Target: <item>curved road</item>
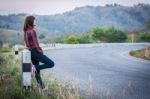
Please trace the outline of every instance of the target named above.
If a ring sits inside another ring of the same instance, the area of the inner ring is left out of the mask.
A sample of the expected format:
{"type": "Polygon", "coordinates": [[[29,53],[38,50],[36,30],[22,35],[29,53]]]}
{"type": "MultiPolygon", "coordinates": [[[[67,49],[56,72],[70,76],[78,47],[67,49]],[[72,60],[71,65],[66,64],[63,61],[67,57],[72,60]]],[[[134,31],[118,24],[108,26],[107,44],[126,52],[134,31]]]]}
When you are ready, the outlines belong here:
{"type": "Polygon", "coordinates": [[[76,82],[78,81],[74,79],[78,79],[80,82],[80,90],[83,95],[87,98],[87,94],[90,92],[93,96],[92,99],[106,99],[110,96],[114,99],[149,99],[150,97],[150,61],[134,58],[128,55],[128,51],[138,49],[145,47],[147,45],[119,45],[117,46],[103,46],[87,48],[65,49],[49,50],[45,52],[51,59],[55,61],[55,67],[52,69],[45,70],[47,71],[55,74],[59,79],[68,81],[68,83],[76,82]]]}

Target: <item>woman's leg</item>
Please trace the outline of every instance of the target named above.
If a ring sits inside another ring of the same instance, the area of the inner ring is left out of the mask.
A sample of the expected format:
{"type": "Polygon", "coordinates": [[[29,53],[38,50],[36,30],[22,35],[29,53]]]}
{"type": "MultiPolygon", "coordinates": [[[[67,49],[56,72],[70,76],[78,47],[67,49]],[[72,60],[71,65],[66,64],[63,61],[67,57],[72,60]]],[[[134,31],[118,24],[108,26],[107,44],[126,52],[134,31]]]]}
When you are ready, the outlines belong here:
{"type": "Polygon", "coordinates": [[[54,62],[45,55],[41,54],[39,54],[37,58],[37,60],[45,64],[37,65],[37,69],[40,70],[47,68],[51,68],[54,67],[54,62]]]}
{"type": "Polygon", "coordinates": [[[31,60],[33,60],[33,63],[36,63],[35,65],[36,71],[37,69],[37,74],[35,75],[38,83],[40,83],[40,84],[43,89],[44,85],[44,83],[43,85],[42,80],[40,74],[40,70],[43,69],[48,68],[52,68],[54,66],[54,62],[45,55],[41,54],[35,50],[31,50],[31,60]],[[40,64],[39,66],[39,62],[45,63],[41,65],[40,64]],[[38,65],[37,63],[38,62],[38,65]]]}
{"type": "MultiPolygon", "coordinates": [[[[41,78],[40,74],[40,70],[36,70],[35,75],[36,80],[38,84],[40,84],[43,89],[44,85],[41,78]]],[[[33,64],[33,66],[34,64],[36,69],[36,65],[39,65],[39,61],[35,60],[34,56],[31,56],[31,60],[33,64]]]]}
{"type": "Polygon", "coordinates": [[[45,55],[44,55],[40,53],[35,50],[33,50],[31,54],[32,54],[33,57],[34,55],[34,59],[45,64],[40,65],[38,64],[37,66],[36,64],[36,69],[39,70],[47,68],[52,68],[54,66],[54,62],[45,55]]]}

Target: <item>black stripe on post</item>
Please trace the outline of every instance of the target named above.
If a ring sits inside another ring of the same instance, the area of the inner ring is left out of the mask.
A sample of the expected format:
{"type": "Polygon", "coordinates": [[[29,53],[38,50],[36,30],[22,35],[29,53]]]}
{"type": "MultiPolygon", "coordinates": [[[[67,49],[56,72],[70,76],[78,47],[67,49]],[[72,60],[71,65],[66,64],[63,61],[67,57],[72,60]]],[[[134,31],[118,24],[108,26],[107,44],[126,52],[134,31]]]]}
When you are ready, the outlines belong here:
{"type": "Polygon", "coordinates": [[[15,51],[15,55],[18,55],[18,51],[15,51]]]}
{"type": "Polygon", "coordinates": [[[31,64],[29,63],[24,63],[21,65],[23,65],[22,67],[22,71],[25,72],[31,72],[31,64]]]}

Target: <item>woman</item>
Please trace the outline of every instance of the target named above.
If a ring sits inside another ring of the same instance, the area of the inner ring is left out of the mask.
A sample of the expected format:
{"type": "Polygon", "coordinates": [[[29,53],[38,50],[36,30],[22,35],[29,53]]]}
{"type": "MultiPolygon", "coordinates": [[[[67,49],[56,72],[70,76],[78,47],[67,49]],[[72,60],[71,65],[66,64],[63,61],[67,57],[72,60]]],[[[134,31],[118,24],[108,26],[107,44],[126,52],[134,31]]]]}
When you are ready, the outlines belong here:
{"type": "Polygon", "coordinates": [[[24,34],[24,38],[25,44],[28,50],[29,49],[31,52],[31,59],[33,66],[34,67],[36,68],[35,75],[35,77],[37,81],[40,86],[41,89],[45,88],[45,86],[42,81],[40,74],[40,70],[43,69],[48,68],[52,68],[54,66],[54,62],[45,55],[44,56],[43,51],[39,45],[36,32],[34,28],[35,25],[34,24],[35,17],[33,16],[27,16],[24,23],[24,30],[23,28],[24,34]],[[39,62],[45,63],[41,65],[40,64],[39,66],[39,62]]]}

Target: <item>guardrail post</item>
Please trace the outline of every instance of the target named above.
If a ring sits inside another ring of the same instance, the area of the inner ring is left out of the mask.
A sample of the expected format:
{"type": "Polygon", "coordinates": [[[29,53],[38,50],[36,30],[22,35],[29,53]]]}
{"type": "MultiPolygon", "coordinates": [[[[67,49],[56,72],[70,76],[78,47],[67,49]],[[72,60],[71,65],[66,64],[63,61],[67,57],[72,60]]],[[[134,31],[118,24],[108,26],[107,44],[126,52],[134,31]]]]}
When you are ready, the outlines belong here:
{"type": "Polygon", "coordinates": [[[55,43],[53,43],[53,47],[55,47],[55,43]]]}
{"type": "Polygon", "coordinates": [[[25,89],[26,90],[31,88],[31,53],[28,49],[24,49],[22,53],[23,54],[22,57],[23,58],[22,61],[23,59],[22,64],[22,82],[23,86],[25,89]]]}

